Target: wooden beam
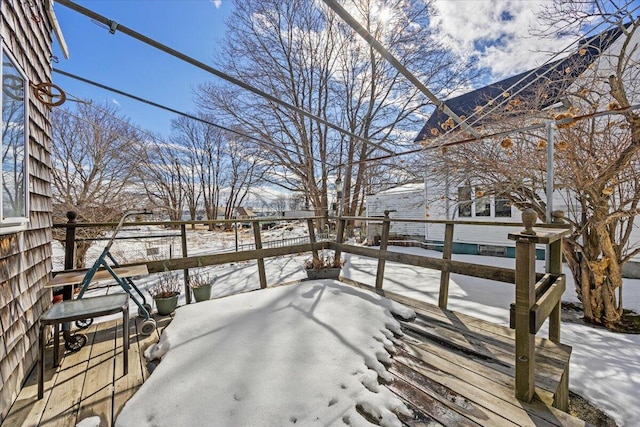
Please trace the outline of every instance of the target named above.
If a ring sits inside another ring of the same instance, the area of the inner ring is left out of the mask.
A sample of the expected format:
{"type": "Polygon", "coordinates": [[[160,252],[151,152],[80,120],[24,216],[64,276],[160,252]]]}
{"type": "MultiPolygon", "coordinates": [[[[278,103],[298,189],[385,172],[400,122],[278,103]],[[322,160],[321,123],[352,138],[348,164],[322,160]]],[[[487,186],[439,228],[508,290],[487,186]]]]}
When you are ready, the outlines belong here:
{"type": "Polygon", "coordinates": [[[545,293],[537,300],[535,305],[531,308],[530,323],[530,333],[535,334],[537,333],[542,325],[559,303],[566,287],[564,274],[558,277],[557,277],[554,283],[549,286],[545,293]]]}
{"type": "MultiPolygon", "coordinates": [[[[265,267],[264,258],[257,258],[260,285],[260,289],[264,289],[267,287],[267,283],[265,267]]],[[[260,224],[255,222],[254,221],[253,226],[255,245],[256,250],[262,249],[261,235],[260,224]]],[[[310,240],[312,244],[315,240],[310,240]]]]}
{"type": "MultiPolygon", "coordinates": [[[[438,304],[441,309],[447,309],[449,288],[450,272],[446,263],[441,271],[439,297],[438,304]]],[[[446,224],[445,229],[445,237],[444,241],[443,254],[442,258],[445,260],[451,260],[452,256],[452,243],[454,231],[454,224],[446,224]]]]}
{"type": "MultiPolygon", "coordinates": [[[[50,281],[44,286],[48,288],[80,283],[82,282],[86,274],[85,270],[83,271],[59,273],[50,281]]],[[[144,275],[148,275],[149,272],[146,265],[135,265],[131,266],[125,266],[112,269],[120,278],[144,275]]],[[[102,269],[97,271],[93,277],[92,281],[106,280],[113,278],[107,270],[102,269]]]]}
{"type": "MultiPolygon", "coordinates": [[[[186,224],[180,224],[181,236],[181,243],[182,257],[187,257],[188,255],[187,245],[186,224]]],[[[185,287],[186,303],[190,304],[192,299],[191,290],[190,286],[188,286],[189,282],[189,268],[183,270],[183,274],[185,287]]]]}
{"type": "Polygon", "coordinates": [[[206,255],[155,261],[148,261],[144,264],[147,266],[149,273],[157,273],[165,271],[180,270],[186,268],[196,268],[206,266],[253,260],[260,258],[267,258],[298,253],[324,249],[328,247],[328,242],[318,242],[313,244],[309,243],[289,246],[234,252],[206,255]]]}
{"type": "MultiPolygon", "coordinates": [[[[515,270],[511,269],[483,265],[450,260],[446,260],[418,255],[396,252],[379,250],[365,247],[329,242],[329,247],[333,249],[338,248],[342,251],[353,254],[378,259],[383,259],[390,262],[394,262],[438,270],[443,270],[445,267],[452,273],[498,281],[512,284],[515,283],[515,270]]],[[[538,276],[543,278],[543,273],[538,276]]]]}
{"type": "MultiPolygon", "coordinates": [[[[387,247],[389,238],[390,224],[389,211],[384,211],[385,216],[383,220],[381,240],[380,243],[380,251],[382,252],[387,250],[387,247]]],[[[386,260],[381,256],[378,260],[376,279],[376,289],[382,289],[384,277],[384,273],[386,260]]]]}
{"type": "Polygon", "coordinates": [[[535,393],[535,335],[530,333],[529,325],[530,311],[535,302],[535,242],[530,240],[528,235],[516,241],[516,289],[515,338],[516,350],[515,354],[516,380],[516,398],[530,403],[535,393]]]}

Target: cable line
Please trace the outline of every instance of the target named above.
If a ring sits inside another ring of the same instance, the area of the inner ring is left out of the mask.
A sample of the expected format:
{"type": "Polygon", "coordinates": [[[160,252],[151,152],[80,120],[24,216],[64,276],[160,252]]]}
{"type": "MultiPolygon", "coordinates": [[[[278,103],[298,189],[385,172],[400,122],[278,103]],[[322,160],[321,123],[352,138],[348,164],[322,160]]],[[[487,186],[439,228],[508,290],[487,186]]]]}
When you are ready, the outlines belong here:
{"type": "MultiPolygon", "coordinates": [[[[170,107],[149,100],[91,80],[67,72],[54,67],[52,71],[56,73],[103,89],[132,99],[149,105],[170,112],[231,133],[257,142],[264,145],[269,146],[294,154],[299,154],[294,150],[289,149],[284,146],[282,146],[262,140],[258,138],[224,126],[209,121],[200,117],[174,109],[170,107]]],[[[320,162],[320,160],[312,157],[313,161],[320,162]]]]}
{"type": "Polygon", "coordinates": [[[461,125],[464,129],[477,137],[481,137],[480,133],[470,126],[460,117],[456,114],[442,101],[438,98],[387,49],[365,28],[352,16],[335,0],[324,0],[324,2],[370,45],[375,49],[392,65],[419,90],[425,95],[441,110],[461,125]]]}
{"type": "Polygon", "coordinates": [[[373,146],[387,153],[394,154],[392,151],[363,137],[348,131],[301,108],[297,107],[227,74],[197,60],[189,56],[156,41],[103,16],[89,9],[83,7],[69,0],[57,0],[57,3],[69,8],[98,22],[107,25],[111,34],[115,34],[118,31],[166,53],[212,74],[281,106],[294,111],[308,118],[325,125],[341,133],[357,139],[373,146]]]}

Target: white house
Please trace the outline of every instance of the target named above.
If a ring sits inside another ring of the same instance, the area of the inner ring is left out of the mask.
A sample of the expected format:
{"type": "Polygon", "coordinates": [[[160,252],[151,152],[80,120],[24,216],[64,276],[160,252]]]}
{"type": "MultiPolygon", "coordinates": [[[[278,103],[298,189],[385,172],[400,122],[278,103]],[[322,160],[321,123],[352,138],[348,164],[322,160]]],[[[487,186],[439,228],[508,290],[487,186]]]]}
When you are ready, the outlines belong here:
{"type": "MultiPolygon", "coordinates": [[[[446,105],[459,116],[472,117],[489,100],[500,100],[517,92],[519,99],[534,99],[540,104],[539,109],[569,105],[565,94],[569,92],[577,93],[578,76],[596,75],[605,87],[615,53],[620,51],[624,39],[621,27],[615,27],[581,42],[573,54],[559,60],[447,100],[446,105]],[[540,85],[544,85],[544,97],[541,97],[540,85]]],[[[520,225],[520,212],[504,198],[492,195],[485,195],[483,189],[475,186],[473,176],[456,180],[446,176],[444,170],[427,167],[424,182],[408,184],[383,191],[367,197],[368,216],[382,216],[385,210],[391,211],[391,218],[420,218],[434,220],[454,220],[483,222],[512,222],[520,225]]],[[[513,244],[506,237],[514,229],[510,227],[483,227],[458,225],[454,228],[454,252],[513,256],[514,250],[513,244]]],[[[444,240],[444,225],[438,224],[392,223],[391,236],[396,239],[407,239],[439,245],[444,240]]],[[[446,127],[442,125],[452,120],[442,111],[438,109],[431,116],[417,137],[415,142],[423,142],[437,138],[446,127]]],[[[572,202],[572,195],[563,190],[555,189],[553,196],[553,210],[562,210],[573,216],[580,214],[572,202]]],[[[640,259],[626,266],[626,275],[640,277],[640,259]]],[[[636,223],[630,241],[632,245],[640,245],[640,228],[636,223]]],[[[369,241],[375,243],[375,234],[380,231],[375,225],[369,229],[369,241]]],[[[474,125],[483,125],[484,118],[474,125]]]]}

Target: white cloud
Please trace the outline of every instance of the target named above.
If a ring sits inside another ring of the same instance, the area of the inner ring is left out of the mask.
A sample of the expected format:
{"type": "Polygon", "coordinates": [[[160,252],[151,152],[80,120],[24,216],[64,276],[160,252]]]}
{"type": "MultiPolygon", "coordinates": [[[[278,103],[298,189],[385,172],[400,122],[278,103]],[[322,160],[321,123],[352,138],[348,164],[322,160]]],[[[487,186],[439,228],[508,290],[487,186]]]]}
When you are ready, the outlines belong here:
{"type": "Polygon", "coordinates": [[[222,0],[210,0],[210,1],[214,6],[217,10],[218,9],[222,6],[222,0]]]}
{"type": "Polygon", "coordinates": [[[438,13],[434,23],[441,37],[452,50],[467,57],[477,55],[478,65],[491,70],[493,78],[503,78],[543,64],[555,53],[563,50],[576,40],[571,34],[553,39],[531,36],[531,29],[541,28],[536,16],[545,6],[550,4],[549,0],[530,0],[526,1],[502,0],[489,1],[481,0],[435,0],[434,5],[438,13]]]}

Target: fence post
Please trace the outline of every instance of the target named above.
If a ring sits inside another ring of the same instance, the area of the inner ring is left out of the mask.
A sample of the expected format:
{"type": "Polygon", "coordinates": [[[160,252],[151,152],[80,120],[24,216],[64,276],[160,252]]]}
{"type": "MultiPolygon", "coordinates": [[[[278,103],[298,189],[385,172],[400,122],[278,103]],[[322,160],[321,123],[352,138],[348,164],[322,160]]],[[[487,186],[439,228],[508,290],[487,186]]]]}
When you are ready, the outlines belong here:
{"type": "Polygon", "coordinates": [[[516,270],[515,285],[516,289],[515,304],[515,369],[516,396],[519,400],[530,402],[535,394],[535,335],[530,332],[530,311],[535,302],[535,245],[538,241],[536,234],[532,227],[537,218],[537,214],[531,209],[526,209],[522,214],[522,218],[525,229],[519,233],[509,234],[509,239],[516,241],[516,270]]]}
{"type": "MultiPolygon", "coordinates": [[[[77,212],[73,211],[68,211],[66,214],[68,220],[66,229],[65,240],[65,251],[64,270],[71,270],[75,268],[75,252],[76,246],[75,242],[76,234],[76,227],[75,227],[77,216],[77,212]]],[[[72,300],[74,285],[63,286],[63,300],[72,300]]]]}
{"type": "Polygon", "coordinates": [[[382,256],[382,252],[387,250],[388,241],[390,228],[390,223],[389,210],[385,210],[384,214],[381,239],[380,246],[381,256],[378,260],[378,263],[376,277],[376,282],[375,286],[377,290],[381,290],[383,285],[385,265],[386,261],[382,256]]]}
{"type": "MultiPolygon", "coordinates": [[[[340,244],[343,243],[344,239],[344,234],[346,222],[346,220],[341,217],[338,220],[336,232],[336,243],[340,244]]],[[[341,250],[337,248],[334,252],[334,256],[337,261],[341,258],[341,250]]]]}
{"type": "MultiPolygon", "coordinates": [[[[264,258],[257,258],[260,286],[261,289],[265,289],[267,286],[264,258]]],[[[256,250],[262,249],[261,234],[260,225],[258,221],[252,223],[254,233],[255,247],[256,250]]]]}
{"type": "MultiPolygon", "coordinates": [[[[441,272],[439,298],[438,304],[441,309],[446,309],[448,304],[448,295],[450,275],[448,264],[444,266],[441,272]]],[[[445,227],[445,234],[442,259],[445,260],[451,260],[452,256],[452,244],[454,228],[454,223],[447,223],[445,227]]]]}
{"type": "MultiPolygon", "coordinates": [[[[562,274],[562,243],[563,239],[562,238],[551,243],[547,252],[549,259],[547,265],[548,270],[547,273],[558,276],[562,274]]],[[[557,304],[549,315],[549,339],[553,342],[560,343],[561,317],[561,300],[557,304]]],[[[560,210],[552,211],[552,223],[564,223],[564,212],[560,210]]]]}
{"type": "MultiPolygon", "coordinates": [[[[309,240],[312,246],[316,242],[316,238],[314,226],[314,220],[308,217],[307,222],[309,236],[309,240]]],[[[318,260],[318,254],[316,249],[312,250],[312,256],[314,260],[318,260]]]]}
{"type": "MultiPolygon", "coordinates": [[[[182,223],[180,226],[181,232],[181,236],[182,256],[186,258],[188,255],[187,247],[186,224],[182,223]]],[[[191,296],[191,289],[189,285],[189,268],[183,270],[185,287],[186,304],[190,304],[192,299],[191,296]]]]}

